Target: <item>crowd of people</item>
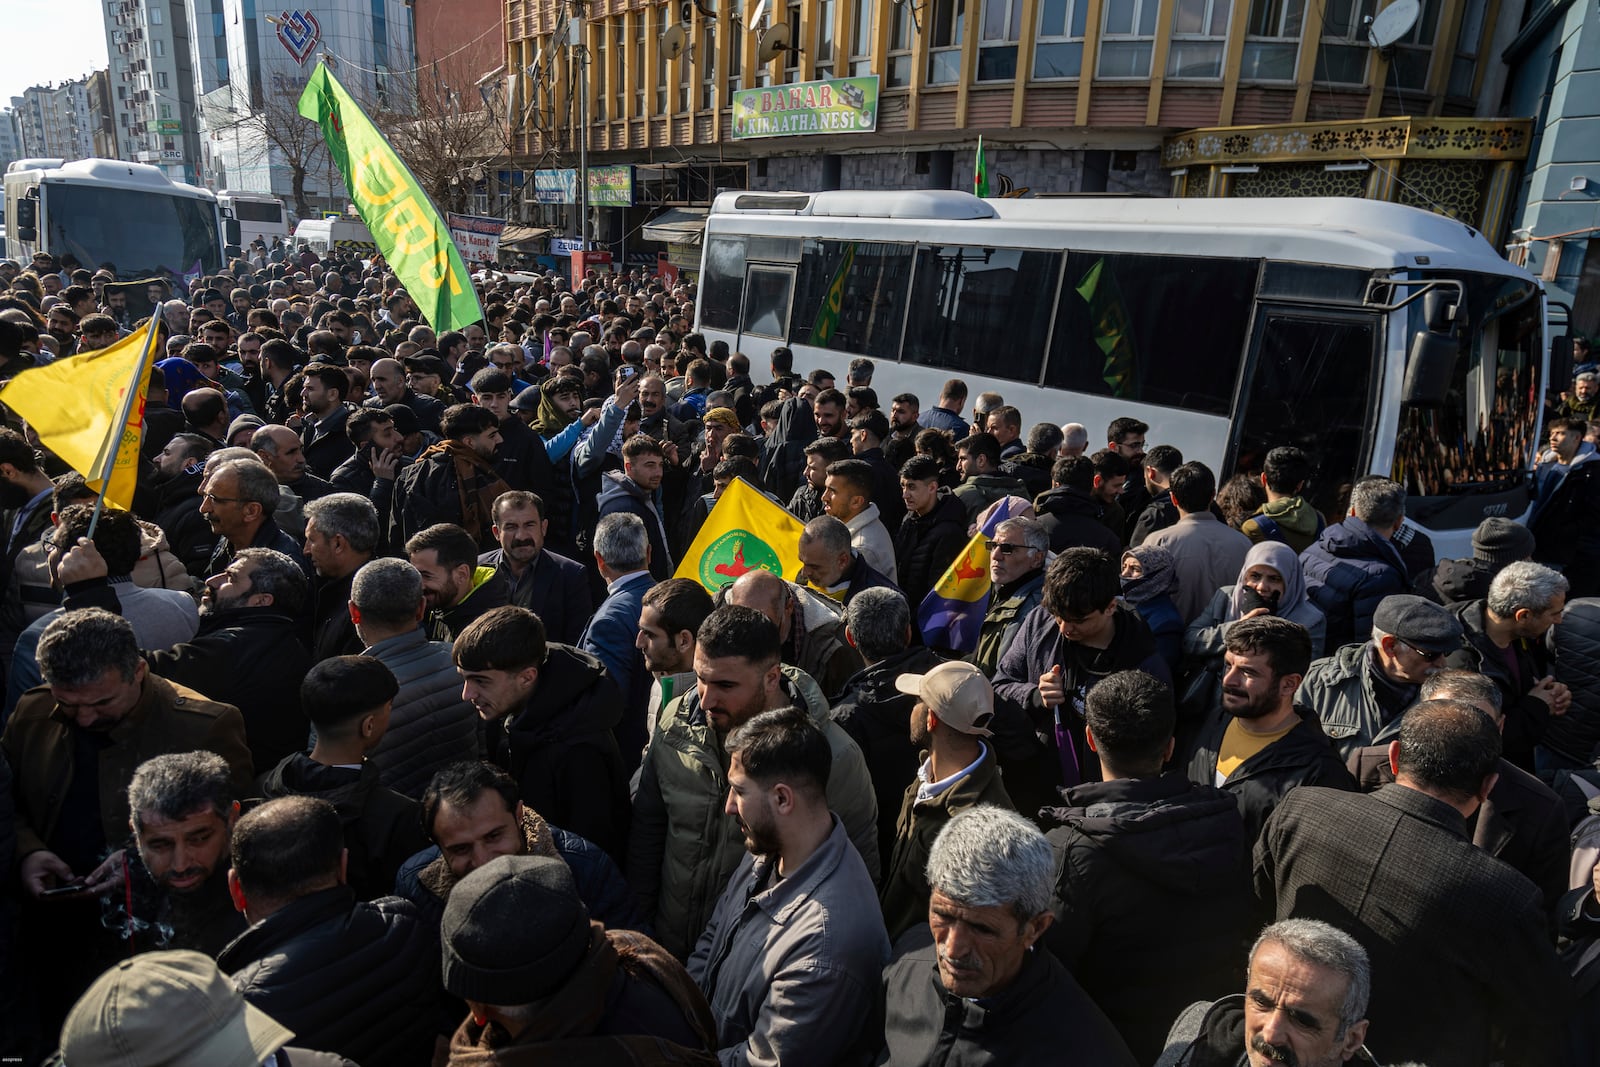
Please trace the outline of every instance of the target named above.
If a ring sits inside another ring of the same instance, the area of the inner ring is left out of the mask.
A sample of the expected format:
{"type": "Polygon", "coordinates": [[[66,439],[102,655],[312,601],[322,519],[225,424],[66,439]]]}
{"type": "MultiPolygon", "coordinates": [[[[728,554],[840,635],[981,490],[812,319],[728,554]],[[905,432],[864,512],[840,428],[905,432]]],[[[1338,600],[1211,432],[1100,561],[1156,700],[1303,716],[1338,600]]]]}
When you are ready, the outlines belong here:
{"type": "MultiPolygon", "coordinates": [[[[1347,512],[1321,515],[1306,499],[1318,460],[1287,443],[1225,481],[1131,416],[1092,430],[949,380],[936,398],[898,391],[869,359],[801,375],[784,347],[762,367],[695,332],[695,286],[631,274],[481,280],[482,322],[435,332],[385,265],[298,248],[197,281],[182,300],[150,287],[167,346],[152,372],[132,510],[107,506],[17,418],[0,431],[4,694],[0,764],[0,1053],[28,1062],[247,1065],[577,1064],[886,1065],[1588,1064],[1600,1061],[1600,632],[1592,373],[1553,411],[1529,524],[1489,517],[1474,531],[1472,558],[1438,561],[1396,481],[1365,476],[1346,488],[1347,512]],[[740,479],[802,523],[796,575],[752,566],[715,591],[675,573],[719,497],[740,479]],[[982,531],[991,583],[970,648],[922,632],[917,610],[982,531]]],[[[30,264],[0,263],[0,381],[112,344],[141,325],[107,272],[69,271],[43,253],[30,264]]]]}

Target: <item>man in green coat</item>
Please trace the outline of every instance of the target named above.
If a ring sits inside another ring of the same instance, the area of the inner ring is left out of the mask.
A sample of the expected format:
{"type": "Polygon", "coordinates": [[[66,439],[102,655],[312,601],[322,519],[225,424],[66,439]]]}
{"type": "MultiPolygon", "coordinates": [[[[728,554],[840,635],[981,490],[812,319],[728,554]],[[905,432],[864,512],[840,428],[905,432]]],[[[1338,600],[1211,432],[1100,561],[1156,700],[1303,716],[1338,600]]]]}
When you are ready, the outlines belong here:
{"type": "Polygon", "coordinates": [[[725,811],[729,790],[726,739],[732,731],[760,712],[794,706],[803,709],[828,740],[834,759],[826,787],[827,798],[875,881],[878,875],[877,806],[868,769],[859,747],[828,714],[828,704],[816,682],[802,671],[782,664],[778,629],[767,616],[752,608],[728,605],[711,612],[697,632],[693,659],[696,687],[665,706],[656,725],[641,768],[628,851],[628,881],[635,889],[641,913],[653,921],[656,940],[681,960],[689,957],[721,894],[746,851],[737,820],[725,811]]]}
{"type": "Polygon", "coordinates": [[[980,804],[1012,809],[1012,803],[1003,786],[992,749],[981,739],[993,735],[986,725],[993,716],[993,691],[990,682],[975,665],[959,661],[941,663],[924,674],[903,674],[896,678],[896,688],[918,700],[910,715],[910,740],[925,752],[916,779],[906,788],[891,857],[882,882],[880,901],[891,942],[907,929],[927,922],[931,891],[925,873],[935,838],[954,815],[980,804]]]}

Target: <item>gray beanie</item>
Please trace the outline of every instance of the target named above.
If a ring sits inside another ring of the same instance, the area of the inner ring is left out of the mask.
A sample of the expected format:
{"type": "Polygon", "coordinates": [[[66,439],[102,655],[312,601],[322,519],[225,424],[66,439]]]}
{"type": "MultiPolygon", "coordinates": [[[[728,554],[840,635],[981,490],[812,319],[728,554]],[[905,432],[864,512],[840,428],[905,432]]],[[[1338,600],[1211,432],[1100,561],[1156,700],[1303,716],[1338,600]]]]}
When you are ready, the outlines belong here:
{"type": "Polygon", "coordinates": [[[441,923],[443,984],[450,993],[465,1000],[508,1006],[535,1003],[559,989],[588,952],[592,927],[568,866],[560,859],[538,856],[500,856],[467,875],[451,890],[441,923]]]}
{"type": "Polygon", "coordinates": [[[253,414],[246,413],[238,416],[230,423],[224,439],[225,442],[231,441],[234,435],[247,428],[253,432],[264,427],[264,420],[253,414]]]}
{"type": "Polygon", "coordinates": [[[1472,538],[1473,556],[1476,561],[1495,566],[1503,566],[1510,563],[1529,559],[1534,551],[1535,541],[1534,535],[1524,526],[1508,518],[1491,516],[1480,523],[1472,538]]]}

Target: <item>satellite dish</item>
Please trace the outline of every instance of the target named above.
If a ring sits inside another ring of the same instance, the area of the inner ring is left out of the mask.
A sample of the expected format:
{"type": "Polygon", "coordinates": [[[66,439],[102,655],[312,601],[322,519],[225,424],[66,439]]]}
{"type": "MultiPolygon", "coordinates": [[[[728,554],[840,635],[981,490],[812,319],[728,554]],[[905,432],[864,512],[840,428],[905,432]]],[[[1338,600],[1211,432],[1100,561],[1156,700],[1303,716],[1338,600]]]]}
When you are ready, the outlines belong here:
{"type": "Polygon", "coordinates": [[[781,54],[788,51],[799,51],[792,45],[792,32],[788,24],[779,22],[772,25],[762,32],[758,40],[758,62],[764,65],[771,62],[781,54]]]}
{"type": "Polygon", "coordinates": [[[669,62],[678,60],[684,53],[687,43],[687,34],[682,24],[673,24],[663,34],[661,40],[661,49],[663,58],[669,62]]]}
{"type": "Polygon", "coordinates": [[[1371,20],[1368,26],[1368,42],[1374,49],[1383,50],[1391,47],[1414,27],[1421,13],[1421,0],[1394,0],[1371,20]]]}

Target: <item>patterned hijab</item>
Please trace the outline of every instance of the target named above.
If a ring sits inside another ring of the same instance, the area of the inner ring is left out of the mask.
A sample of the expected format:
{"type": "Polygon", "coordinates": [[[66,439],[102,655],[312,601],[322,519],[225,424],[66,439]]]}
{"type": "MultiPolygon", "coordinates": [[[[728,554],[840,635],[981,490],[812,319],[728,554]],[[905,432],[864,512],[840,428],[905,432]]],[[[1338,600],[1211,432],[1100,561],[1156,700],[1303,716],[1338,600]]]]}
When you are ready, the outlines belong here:
{"type": "Polygon", "coordinates": [[[1134,557],[1141,565],[1144,577],[1137,579],[1122,579],[1123,601],[1135,607],[1161,596],[1176,594],[1178,586],[1178,577],[1175,571],[1175,559],[1166,549],[1146,544],[1124,551],[1122,558],[1134,557]]]}

